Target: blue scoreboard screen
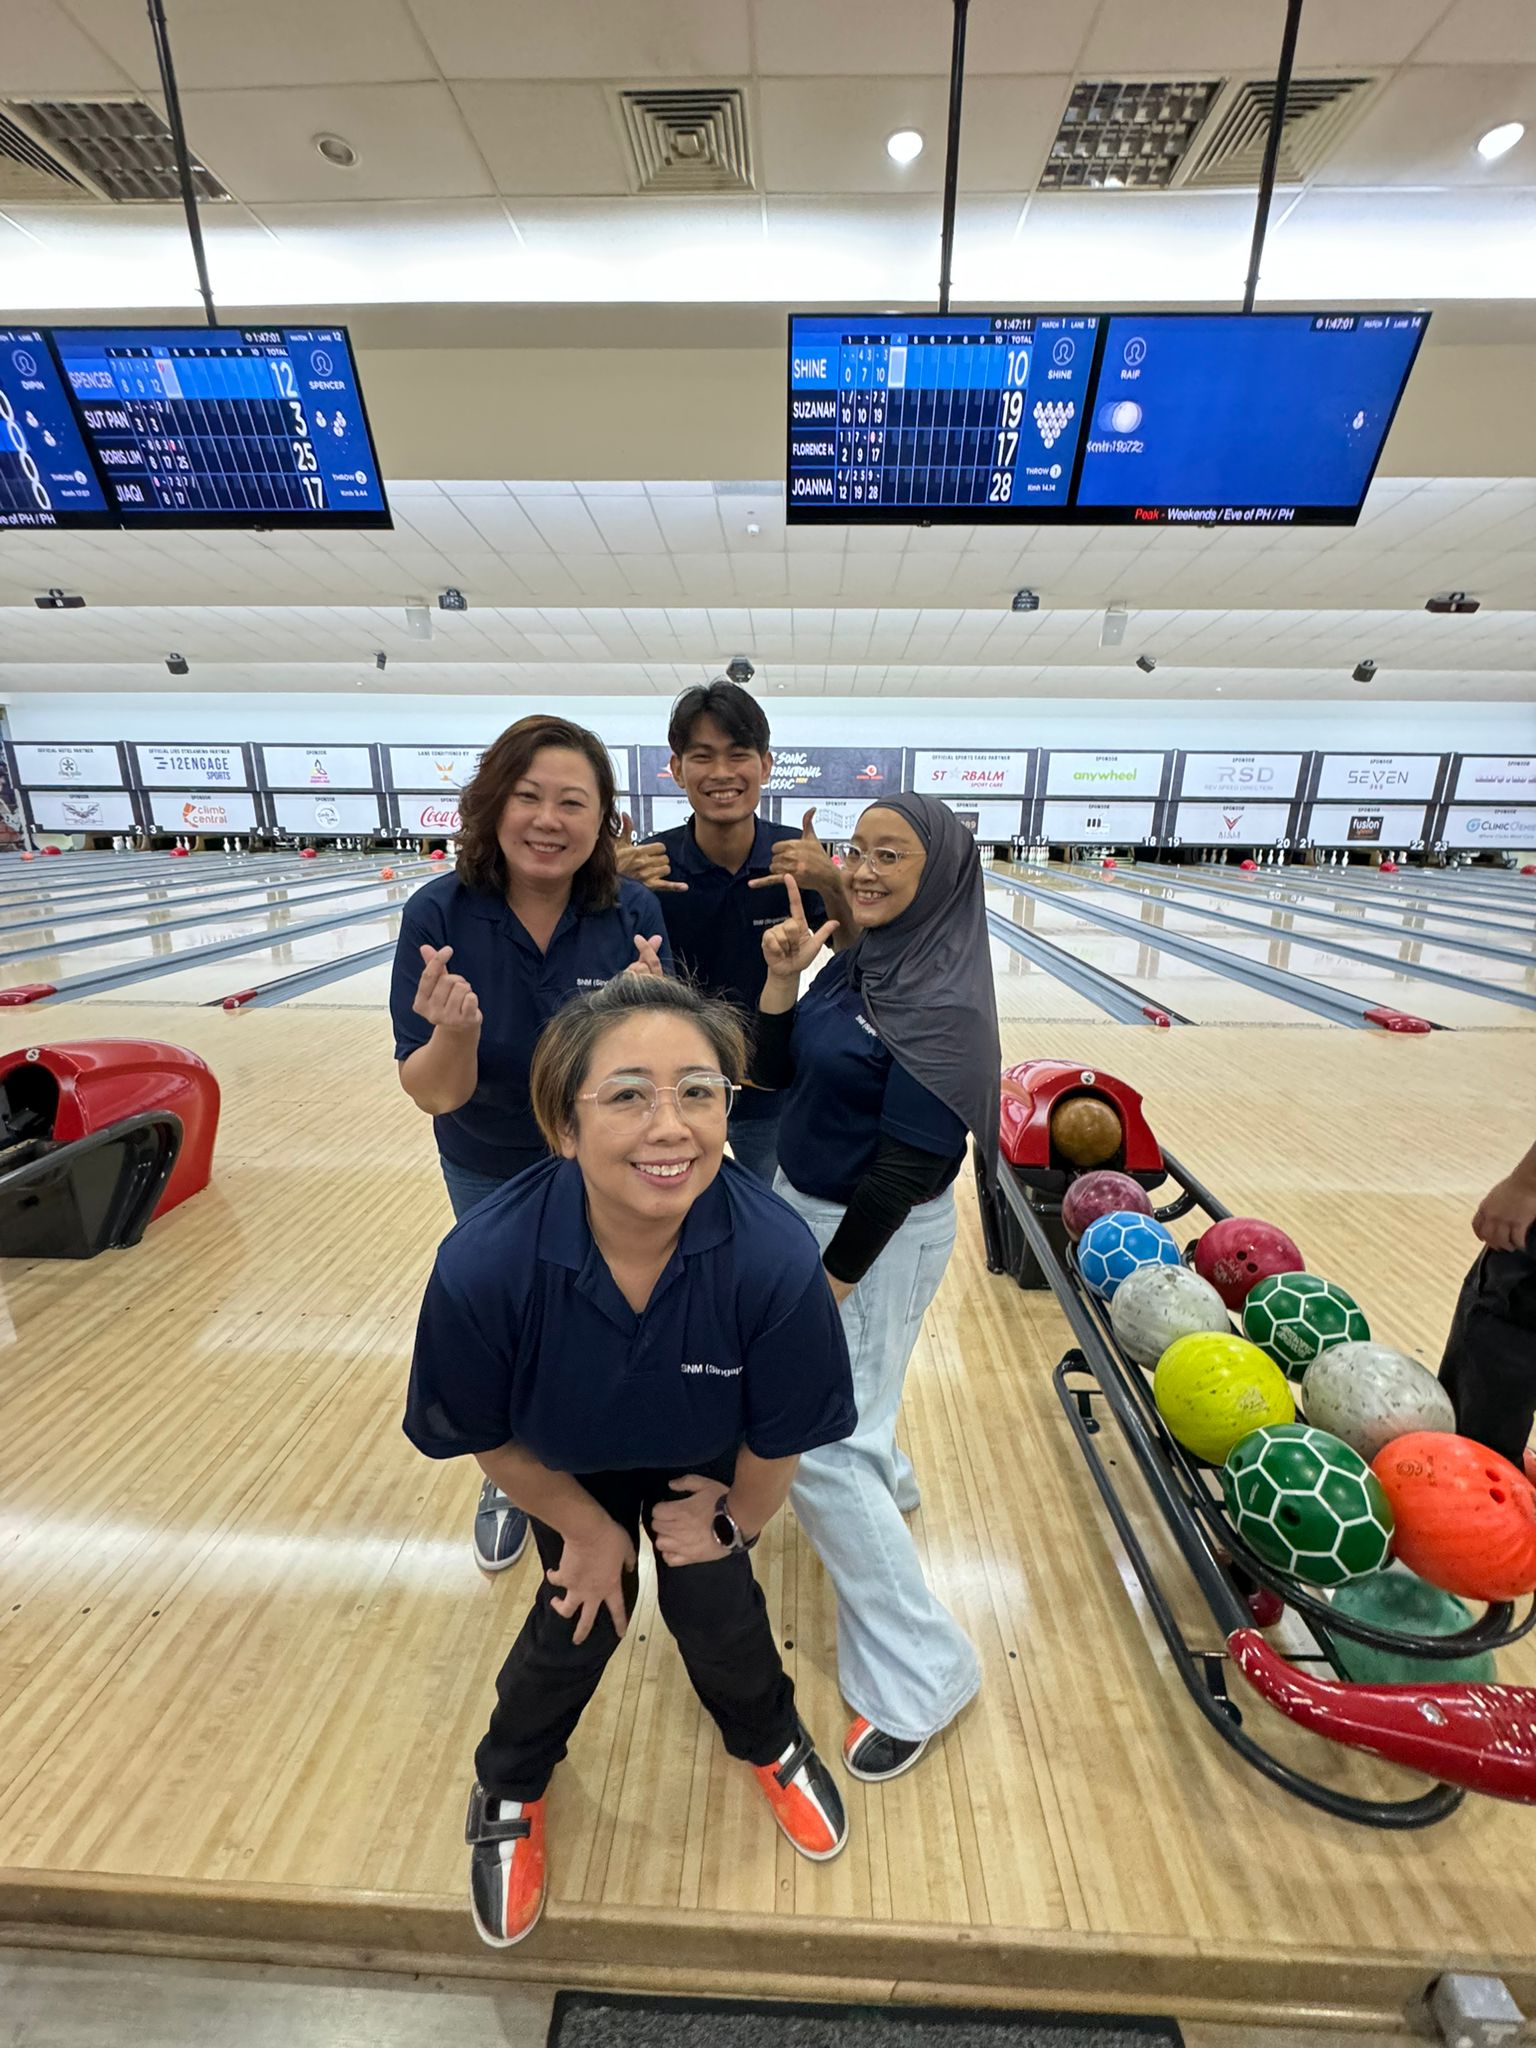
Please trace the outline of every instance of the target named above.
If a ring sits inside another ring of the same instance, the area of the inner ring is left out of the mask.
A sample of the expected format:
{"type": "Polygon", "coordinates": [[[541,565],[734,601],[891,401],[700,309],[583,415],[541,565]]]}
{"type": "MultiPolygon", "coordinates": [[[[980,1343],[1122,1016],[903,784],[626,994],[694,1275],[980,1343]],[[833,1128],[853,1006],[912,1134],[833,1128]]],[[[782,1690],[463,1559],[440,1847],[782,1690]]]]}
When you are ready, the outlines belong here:
{"type": "Polygon", "coordinates": [[[792,319],[787,494],[790,515],[970,518],[990,513],[1027,518],[1067,503],[1099,316],[1018,314],[959,317],[796,316],[792,319]]]}
{"type": "Polygon", "coordinates": [[[346,331],[338,327],[216,329],[173,328],[50,329],[51,342],[116,524],[126,527],[387,527],[392,524],[346,331]]]}
{"type": "Polygon", "coordinates": [[[795,315],[790,324],[787,516],[791,522],[1354,524],[1429,320],[1427,312],[1172,314],[795,315]]]}
{"type": "Polygon", "coordinates": [[[34,328],[4,327],[0,329],[0,529],[29,528],[43,529],[79,525],[105,526],[117,523],[89,456],[46,336],[34,328]]]}

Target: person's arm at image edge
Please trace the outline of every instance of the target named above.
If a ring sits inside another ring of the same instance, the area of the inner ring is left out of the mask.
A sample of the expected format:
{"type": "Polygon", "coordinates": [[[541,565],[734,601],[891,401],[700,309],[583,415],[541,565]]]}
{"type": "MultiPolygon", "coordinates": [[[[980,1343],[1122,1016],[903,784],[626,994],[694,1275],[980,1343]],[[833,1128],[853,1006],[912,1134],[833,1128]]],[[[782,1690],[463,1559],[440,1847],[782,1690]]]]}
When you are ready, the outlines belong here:
{"type": "Polygon", "coordinates": [[[1473,1217],[1472,1227],[1479,1239],[1492,1250],[1518,1251],[1523,1249],[1536,1221],[1536,1145],[1533,1145],[1510,1173],[1484,1196],[1473,1217]]]}

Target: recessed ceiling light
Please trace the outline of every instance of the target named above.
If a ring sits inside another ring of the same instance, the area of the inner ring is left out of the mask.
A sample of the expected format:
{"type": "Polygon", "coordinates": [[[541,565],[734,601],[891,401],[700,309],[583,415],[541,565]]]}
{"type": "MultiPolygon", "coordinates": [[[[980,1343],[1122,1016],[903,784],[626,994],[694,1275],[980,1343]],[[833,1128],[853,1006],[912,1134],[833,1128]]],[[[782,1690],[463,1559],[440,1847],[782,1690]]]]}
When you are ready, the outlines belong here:
{"type": "Polygon", "coordinates": [[[924,138],[919,131],[904,129],[889,135],[886,145],[887,155],[898,165],[909,165],[921,154],[924,147],[924,138]]]}
{"type": "Polygon", "coordinates": [[[1525,134],[1524,124],[1519,121],[1511,121],[1495,127],[1482,136],[1476,146],[1478,155],[1489,162],[1499,159],[1516,146],[1525,134]]]}
{"type": "Polygon", "coordinates": [[[332,134],[320,134],[313,138],[317,152],[328,162],[337,167],[344,168],[354,167],[359,159],[354,147],[343,138],[332,134]]]}

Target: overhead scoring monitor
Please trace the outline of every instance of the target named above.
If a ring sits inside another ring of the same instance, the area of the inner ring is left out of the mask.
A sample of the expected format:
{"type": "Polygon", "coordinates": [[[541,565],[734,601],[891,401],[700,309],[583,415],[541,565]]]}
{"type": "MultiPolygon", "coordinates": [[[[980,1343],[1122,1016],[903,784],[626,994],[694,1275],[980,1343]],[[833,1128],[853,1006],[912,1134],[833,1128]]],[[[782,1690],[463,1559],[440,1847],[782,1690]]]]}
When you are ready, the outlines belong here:
{"type": "Polygon", "coordinates": [[[50,337],[94,464],[120,525],[162,528],[194,526],[389,527],[391,520],[345,328],[213,328],[55,328],[50,337]]]}
{"type": "Polygon", "coordinates": [[[105,526],[116,522],[89,456],[46,337],[39,329],[3,326],[0,330],[0,528],[50,529],[65,526],[105,526]]]}
{"type": "Polygon", "coordinates": [[[1354,524],[1430,318],[1424,311],[1249,314],[991,313],[960,316],[837,314],[791,316],[786,495],[789,522],[1354,524]]]}

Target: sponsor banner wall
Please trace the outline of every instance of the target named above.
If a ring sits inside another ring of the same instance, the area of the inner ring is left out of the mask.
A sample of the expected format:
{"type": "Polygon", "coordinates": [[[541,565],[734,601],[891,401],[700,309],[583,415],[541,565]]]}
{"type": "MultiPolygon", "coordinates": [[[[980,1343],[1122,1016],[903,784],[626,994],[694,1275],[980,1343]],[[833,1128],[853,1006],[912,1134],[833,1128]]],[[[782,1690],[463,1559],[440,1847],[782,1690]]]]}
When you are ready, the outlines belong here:
{"type": "Polygon", "coordinates": [[[455,791],[431,794],[409,793],[398,795],[397,800],[400,828],[403,832],[430,837],[456,837],[460,831],[460,815],[455,791]]]}
{"type": "Polygon", "coordinates": [[[1155,807],[1152,803],[1093,803],[1046,801],[1041,807],[1041,836],[1051,844],[1080,842],[1125,845],[1145,842],[1154,835],[1155,807]]]}
{"type": "Polygon", "coordinates": [[[1053,750],[1046,756],[1045,792],[1048,796],[1155,797],[1161,793],[1167,757],[1164,753],[1136,752],[1061,752],[1053,750]]]}
{"type": "Polygon", "coordinates": [[[1536,851],[1536,805],[1452,806],[1446,811],[1443,832],[1444,844],[1454,848],[1495,848],[1536,851]]]}
{"type": "Polygon", "coordinates": [[[1368,799],[1379,802],[1415,798],[1427,800],[1434,796],[1443,758],[1437,755],[1398,755],[1324,754],[1321,760],[1315,798],[1368,799]]]}
{"type": "Polygon", "coordinates": [[[212,794],[205,792],[165,792],[156,790],[150,798],[150,814],[154,831],[167,834],[190,834],[228,832],[249,832],[255,829],[257,821],[254,797],[249,792],[233,791],[212,794]]]}
{"type": "Polygon", "coordinates": [[[632,773],[630,764],[631,750],[627,748],[617,750],[609,747],[607,750],[614,778],[615,789],[621,796],[631,791],[632,773]]]}
{"type": "Polygon", "coordinates": [[[132,796],[126,791],[46,790],[28,794],[31,815],[36,830],[58,833],[93,832],[132,832],[137,828],[132,796]]]}
{"type": "Polygon", "coordinates": [[[140,783],[145,789],[210,788],[235,790],[245,787],[247,779],[242,749],[235,745],[188,743],[173,745],[136,745],[133,749],[140,783]]]}
{"type": "Polygon", "coordinates": [[[375,833],[388,828],[382,823],[380,801],[375,795],[283,792],[272,797],[275,822],[280,830],[298,835],[375,833]]]}
{"type": "Polygon", "coordinates": [[[387,782],[389,789],[411,793],[435,789],[457,791],[472,778],[481,757],[482,748],[459,746],[433,748],[390,746],[385,749],[388,766],[387,782]]]}
{"type": "Polygon", "coordinates": [[[124,776],[117,747],[110,743],[89,743],[80,745],[41,743],[15,743],[13,747],[18,782],[27,787],[76,786],[97,790],[124,787],[124,776]]]}
{"type": "Polygon", "coordinates": [[[1458,801],[1503,802],[1536,801],[1536,757],[1464,756],[1459,763],[1454,794],[1458,801]]]}
{"type": "Polygon", "coordinates": [[[1299,754],[1201,753],[1183,754],[1180,787],[1181,798],[1292,798],[1297,792],[1303,755],[1299,754]]]}
{"type": "Polygon", "coordinates": [[[990,844],[1009,842],[1020,833],[1022,821],[1022,805],[1018,800],[1011,801],[998,799],[969,801],[964,798],[947,798],[941,799],[981,841],[990,844]]]}
{"type": "Polygon", "coordinates": [[[974,751],[917,751],[914,755],[914,764],[910,786],[914,791],[946,797],[952,796],[1023,795],[1029,794],[1031,757],[1030,750],[974,751]]]}
{"type": "MultiPolygon", "coordinates": [[[[851,837],[861,812],[867,807],[865,802],[855,799],[827,799],[818,797],[814,803],[813,830],[824,845],[851,837]]],[[[774,800],[763,807],[763,813],[777,822],[791,825],[798,829],[802,826],[806,810],[813,808],[812,802],[800,802],[796,799],[774,800]]]]}
{"type": "Polygon", "coordinates": [[[374,780],[370,750],[365,746],[263,746],[260,750],[266,785],[269,789],[372,790],[374,780]]]}
{"type": "MultiPolygon", "coordinates": [[[[901,789],[902,749],[896,748],[774,747],[772,776],[763,786],[768,797],[803,798],[806,804],[821,798],[861,798],[866,805],[882,794],[901,789]]],[[[653,796],[675,796],[679,793],[670,771],[670,750],[664,747],[637,747],[639,792],[653,796]]]]}
{"type": "Polygon", "coordinates": [[[1301,837],[1323,847],[1366,844],[1407,850],[1424,837],[1426,814],[1424,805],[1372,805],[1363,802],[1355,804],[1314,805],[1303,822],[1301,837]]]}
{"type": "Polygon", "coordinates": [[[675,797],[655,797],[650,800],[650,812],[649,833],[654,834],[686,823],[692,814],[691,807],[685,798],[675,797]]]}
{"type": "Polygon", "coordinates": [[[1285,803],[1253,803],[1238,801],[1223,803],[1181,801],[1176,808],[1173,831],[1185,845],[1251,844],[1268,845],[1284,840],[1289,830],[1290,806],[1285,803]]]}

